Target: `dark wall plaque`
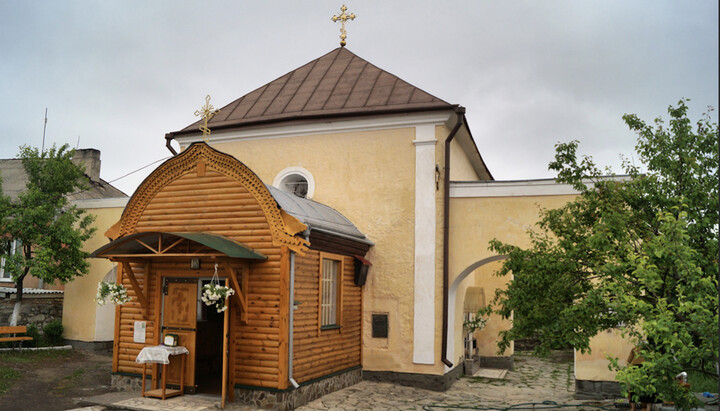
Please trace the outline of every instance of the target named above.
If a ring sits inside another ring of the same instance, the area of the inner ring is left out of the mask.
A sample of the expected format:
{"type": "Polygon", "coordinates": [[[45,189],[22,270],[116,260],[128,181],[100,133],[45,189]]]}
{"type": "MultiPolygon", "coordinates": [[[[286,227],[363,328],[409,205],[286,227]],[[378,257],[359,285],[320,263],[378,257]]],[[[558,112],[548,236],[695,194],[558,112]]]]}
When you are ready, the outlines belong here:
{"type": "Polygon", "coordinates": [[[388,314],[372,314],[372,338],[388,338],[388,314]]]}

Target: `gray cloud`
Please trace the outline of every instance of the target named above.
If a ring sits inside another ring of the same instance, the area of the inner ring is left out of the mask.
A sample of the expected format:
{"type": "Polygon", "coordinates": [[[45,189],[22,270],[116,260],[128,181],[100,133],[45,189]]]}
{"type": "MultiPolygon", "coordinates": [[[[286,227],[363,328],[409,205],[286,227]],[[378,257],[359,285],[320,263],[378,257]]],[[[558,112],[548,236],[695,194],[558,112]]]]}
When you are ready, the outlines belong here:
{"type": "MultiPolygon", "coordinates": [[[[634,1],[528,1],[502,2],[476,1],[433,2],[364,0],[346,5],[359,17],[348,24],[348,47],[363,58],[446,101],[466,106],[468,119],[481,153],[497,179],[550,177],[547,167],[558,141],[581,140],[581,152],[594,155],[599,163],[619,166],[619,153],[631,154],[635,137],[620,120],[623,113],[635,113],[648,120],[665,113],[668,105],[689,96],[694,117],[718,102],[718,2],[634,1]]],[[[41,145],[43,110],[49,107],[48,142],[68,143],[102,150],[103,178],[111,180],[167,155],[163,135],[195,121],[193,114],[209,92],[217,108],[338,46],[338,27],[329,20],[341,4],[333,1],[293,2],[219,2],[159,1],[146,4],[118,1],[71,1],[63,2],[0,2],[0,126],[4,132],[0,144],[0,158],[14,157],[20,144],[41,145]]],[[[152,168],[117,182],[117,186],[130,193],[152,168]]]]}

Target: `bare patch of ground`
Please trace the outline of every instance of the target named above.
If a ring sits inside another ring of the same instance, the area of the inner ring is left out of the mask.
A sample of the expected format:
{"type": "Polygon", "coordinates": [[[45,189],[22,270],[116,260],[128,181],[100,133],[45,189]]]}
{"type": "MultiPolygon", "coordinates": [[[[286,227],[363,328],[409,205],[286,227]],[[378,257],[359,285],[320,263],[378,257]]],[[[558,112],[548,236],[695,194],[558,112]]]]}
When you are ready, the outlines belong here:
{"type": "Polygon", "coordinates": [[[113,391],[110,387],[112,357],[81,350],[45,351],[25,351],[0,352],[0,374],[6,373],[15,376],[0,393],[0,410],[68,410],[76,407],[72,398],[97,395],[113,391]]]}

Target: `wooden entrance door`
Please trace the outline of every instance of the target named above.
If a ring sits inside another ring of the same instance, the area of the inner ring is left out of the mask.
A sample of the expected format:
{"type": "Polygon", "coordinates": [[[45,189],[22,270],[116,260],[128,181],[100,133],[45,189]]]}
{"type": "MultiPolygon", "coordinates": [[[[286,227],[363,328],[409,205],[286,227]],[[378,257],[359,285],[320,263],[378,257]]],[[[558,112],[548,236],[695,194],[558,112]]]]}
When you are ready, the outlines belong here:
{"type": "MultiPolygon", "coordinates": [[[[162,336],[175,333],[178,337],[178,345],[186,347],[190,352],[186,360],[184,381],[186,387],[194,393],[195,381],[195,354],[197,315],[197,290],[198,284],[196,279],[176,279],[166,278],[164,285],[162,336]]],[[[173,361],[171,356],[171,362],[167,368],[167,383],[180,385],[181,361],[173,361]]]]}

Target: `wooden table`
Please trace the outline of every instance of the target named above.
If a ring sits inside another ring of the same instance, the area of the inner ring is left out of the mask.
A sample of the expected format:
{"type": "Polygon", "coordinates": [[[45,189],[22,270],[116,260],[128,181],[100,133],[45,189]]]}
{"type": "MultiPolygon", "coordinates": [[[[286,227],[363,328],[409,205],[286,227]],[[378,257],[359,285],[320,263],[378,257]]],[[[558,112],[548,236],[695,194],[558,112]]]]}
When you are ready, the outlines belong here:
{"type": "Polygon", "coordinates": [[[185,361],[186,356],[190,352],[183,346],[172,347],[160,345],[156,346],[144,347],[136,358],[136,363],[143,363],[142,388],[142,397],[149,397],[160,398],[164,401],[166,398],[183,395],[184,391],[184,383],[185,361]],[[166,384],[167,366],[170,361],[170,356],[175,355],[182,355],[181,362],[180,389],[167,389],[166,384]],[[162,364],[162,368],[161,387],[145,391],[147,370],[147,364],[162,364]]]}

